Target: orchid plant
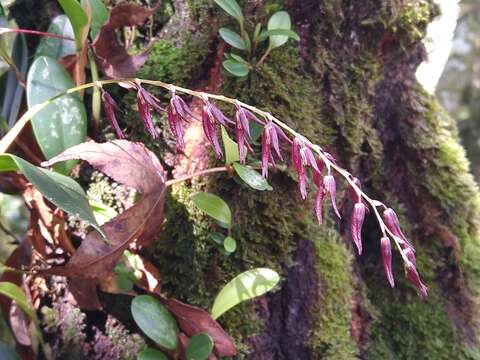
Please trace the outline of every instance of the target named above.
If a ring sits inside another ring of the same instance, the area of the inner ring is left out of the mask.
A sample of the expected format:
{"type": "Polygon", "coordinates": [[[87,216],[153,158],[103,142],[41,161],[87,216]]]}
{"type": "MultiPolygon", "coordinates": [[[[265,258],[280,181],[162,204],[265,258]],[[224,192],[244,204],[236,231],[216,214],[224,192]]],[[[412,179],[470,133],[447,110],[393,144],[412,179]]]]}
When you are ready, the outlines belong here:
{"type": "MultiPolygon", "coordinates": [[[[223,152],[218,139],[218,132],[221,127],[235,133],[240,161],[244,165],[248,153],[254,153],[251,143],[250,125],[253,122],[262,126],[261,153],[261,168],[263,177],[268,177],[269,168],[274,168],[278,161],[284,161],[283,150],[290,147],[290,159],[298,179],[300,196],[304,201],[308,195],[309,174],[311,173],[316,190],[315,201],[315,211],[318,223],[322,223],[323,216],[322,211],[324,200],[327,195],[337,217],[342,218],[336,203],[336,178],[342,178],[347,182],[349,197],[353,204],[350,225],[351,235],[359,255],[363,254],[361,231],[367,209],[370,208],[375,216],[381,231],[380,248],[385,275],[391,287],[395,287],[392,269],[392,240],[403,261],[406,277],[416,288],[421,297],[427,296],[427,288],[422,281],[416,268],[415,249],[401,230],[399,220],[394,210],[379,201],[368,196],[362,189],[360,180],[339,165],[332,155],[290,127],[270,113],[232,98],[189,89],[158,81],[132,78],[128,79],[104,80],[82,85],[67,91],[71,93],[91,87],[100,88],[106,115],[118,138],[124,138],[115,114],[118,106],[110,94],[104,89],[105,85],[117,83],[136,92],[140,118],[148,133],[155,139],[159,136],[152,119],[152,111],[166,113],[171,134],[175,138],[178,149],[182,152],[185,147],[184,130],[188,122],[201,121],[205,135],[218,158],[223,157],[223,152]],[[160,100],[146,90],[143,85],[150,85],[166,89],[170,94],[170,101],[166,108],[162,107],[160,100]],[[203,104],[199,119],[178,93],[199,98],[203,104]],[[214,101],[229,103],[234,107],[235,115],[233,120],[224,115],[214,101]]],[[[0,151],[4,151],[32,116],[46,106],[48,102],[31,109],[19,120],[15,126],[0,142],[0,151]]],[[[205,171],[179,179],[168,180],[166,184],[218,171],[229,171],[228,166],[205,171]]]]}

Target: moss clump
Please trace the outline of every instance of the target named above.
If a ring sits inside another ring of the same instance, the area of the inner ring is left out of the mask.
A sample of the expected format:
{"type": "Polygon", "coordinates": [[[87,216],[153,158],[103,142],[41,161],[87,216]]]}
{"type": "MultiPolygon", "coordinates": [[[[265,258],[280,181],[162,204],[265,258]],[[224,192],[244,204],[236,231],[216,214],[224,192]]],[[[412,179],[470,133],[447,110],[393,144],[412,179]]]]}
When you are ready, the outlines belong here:
{"type": "Polygon", "coordinates": [[[316,320],[310,341],[313,358],[318,359],[355,359],[357,354],[357,347],[351,335],[353,285],[351,276],[352,270],[352,254],[341,241],[336,230],[321,228],[321,234],[315,241],[318,260],[318,271],[321,279],[320,288],[320,301],[318,305],[316,320]]]}
{"type": "Polygon", "coordinates": [[[400,8],[398,15],[392,24],[390,24],[389,30],[395,34],[400,41],[402,47],[406,47],[424,38],[428,24],[433,18],[439,14],[438,6],[432,0],[421,0],[419,1],[410,1],[400,8]]]}

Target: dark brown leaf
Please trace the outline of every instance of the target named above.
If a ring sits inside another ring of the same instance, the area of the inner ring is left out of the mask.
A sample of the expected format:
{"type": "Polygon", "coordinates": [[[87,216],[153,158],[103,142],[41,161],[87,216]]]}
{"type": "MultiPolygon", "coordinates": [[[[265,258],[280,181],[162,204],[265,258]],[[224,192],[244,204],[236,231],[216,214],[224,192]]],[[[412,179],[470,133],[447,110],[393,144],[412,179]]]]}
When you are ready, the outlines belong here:
{"type": "Polygon", "coordinates": [[[213,338],[215,351],[219,357],[232,356],[236,355],[236,349],[230,337],[223,329],[206,311],[194,306],[183,303],[175,299],[163,299],[165,305],[168,309],[175,317],[181,330],[188,336],[190,337],[200,332],[205,332],[213,338]]]}
{"type": "Polygon", "coordinates": [[[126,3],[121,3],[117,5],[110,11],[110,15],[108,20],[101,28],[92,45],[96,56],[103,71],[107,76],[112,78],[127,77],[133,76],[138,68],[144,64],[148,57],[148,51],[138,55],[133,56],[129,55],[124,45],[120,43],[117,31],[127,26],[134,26],[143,23],[153,14],[158,10],[160,3],[159,1],[156,6],[150,9],[138,5],[126,3]]]}
{"type": "Polygon", "coordinates": [[[100,278],[109,276],[123,252],[133,240],[146,233],[150,234],[155,231],[159,231],[163,222],[163,213],[165,190],[165,173],[157,157],[141,144],[122,140],[116,140],[111,142],[100,144],[93,142],[88,142],[72,147],[49,161],[47,165],[70,159],[82,159],[87,161],[93,166],[119,182],[123,184],[134,188],[143,194],[142,198],[134,205],[102,226],[102,230],[106,235],[109,242],[108,244],[97,231],[91,231],[84,240],[65,267],[58,267],[47,270],[47,273],[83,278],[100,278]]]}
{"type": "Polygon", "coordinates": [[[86,310],[99,310],[103,308],[98,298],[97,293],[96,281],[92,279],[72,278],[68,280],[68,289],[72,294],[80,308],[86,310]]]}

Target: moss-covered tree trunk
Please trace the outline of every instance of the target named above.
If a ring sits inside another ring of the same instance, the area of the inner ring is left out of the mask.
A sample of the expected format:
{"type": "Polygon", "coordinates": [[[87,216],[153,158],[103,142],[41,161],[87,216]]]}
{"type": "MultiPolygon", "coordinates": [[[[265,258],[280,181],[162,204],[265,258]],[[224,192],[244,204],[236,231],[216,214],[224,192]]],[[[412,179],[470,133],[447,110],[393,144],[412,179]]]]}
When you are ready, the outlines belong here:
{"type": "MultiPolygon", "coordinates": [[[[414,72],[425,55],[421,41],[427,24],[438,13],[431,0],[289,0],[241,1],[250,29],[257,20],[265,21],[272,12],[283,8],[290,13],[301,40],[274,51],[262,67],[244,80],[222,77],[219,65],[225,48],[217,34],[218,26],[234,23],[209,0],[172,0],[167,23],[158,24],[160,39],[154,47],[149,62],[139,72],[139,76],[222,93],[267,110],[330,151],[341,164],[361,179],[366,192],[397,210],[404,228],[417,249],[418,268],[429,288],[429,297],[423,301],[405,280],[399,256],[394,256],[395,289],[389,288],[381,267],[379,249],[380,232],[372,216],[368,217],[364,229],[364,256],[355,256],[348,230],[350,204],[346,200],[341,210],[344,219],[338,222],[331,213],[321,227],[315,223],[311,201],[301,202],[296,183],[289,172],[278,171],[271,177],[274,192],[256,192],[223,175],[173,189],[167,204],[167,224],[150,256],[161,269],[163,290],[187,302],[208,308],[219,288],[237,273],[252,267],[267,266],[281,272],[283,280],[279,290],[258,301],[242,305],[222,316],[220,321],[237,342],[240,359],[479,359],[477,301],[480,270],[480,247],[478,240],[479,192],[470,174],[464,152],[459,144],[455,124],[415,80],[414,72]],[[232,206],[234,222],[233,234],[238,242],[238,250],[231,256],[221,255],[207,236],[212,224],[190,205],[189,196],[200,187],[223,197],[232,206]]],[[[205,153],[192,151],[181,167],[186,171],[204,165],[205,153]]],[[[137,116],[133,113],[128,127],[132,139],[146,139],[137,116]]],[[[200,149],[199,133],[190,128],[190,147],[200,149]]],[[[160,147],[147,140],[162,155],[160,147]]],[[[345,195],[341,186],[339,197],[345,195]]]]}

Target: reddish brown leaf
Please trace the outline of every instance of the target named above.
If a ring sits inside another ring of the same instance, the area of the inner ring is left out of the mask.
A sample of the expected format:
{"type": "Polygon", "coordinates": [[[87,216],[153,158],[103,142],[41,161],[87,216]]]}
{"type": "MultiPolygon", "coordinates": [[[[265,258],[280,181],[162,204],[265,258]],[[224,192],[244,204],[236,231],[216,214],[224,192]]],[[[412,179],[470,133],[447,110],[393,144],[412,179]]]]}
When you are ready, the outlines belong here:
{"type": "Polygon", "coordinates": [[[163,299],[165,305],[168,309],[175,317],[181,330],[190,337],[200,332],[205,332],[212,337],[214,344],[214,349],[219,357],[232,356],[236,355],[236,350],[232,340],[219,324],[205,311],[197,307],[183,303],[175,299],[163,299]]]}
{"type": "Polygon", "coordinates": [[[143,23],[153,14],[159,9],[160,1],[156,6],[150,9],[138,5],[126,3],[121,3],[117,5],[110,11],[110,15],[108,20],[101,28],[92,45],[96,56],[103,71],[107,76],[112,78],[127,77],[133,76],[138,68],[144,64],[148,57],[148,51],[138,55],[130,56],[125,47],[119,40],[117,30],[127,26],[134,26],[143,23]]]}
{"type": "Polygon", "coordinates": [[[48,270],[47,273],[84,278],[100,278],[109,276],[123,252],[133,240],[146,233],[158,232],[163,222],[164,193],[165,189],[165,173],[157,157],[141,144],[122,140],[116,140],[111,142],[100,144],[93,142],[88,142],[72,147],[49,161],[47,165],[70,159],[82,159],[87,161],[93,166],[119,182],[123,184],[134,188],[143,194],[142,198],[133,206],[103,225],[102,229],[106,235],[109,242],[108,244],[97,231],[90,232],[65,267],[59,267],[48,270]]]}
{"type": "Polygon", "coordinates": [[[99,310],[103,308],[98,298],[97,293],[96,281],[91,279],[72,278],[68,280],[68,289],[72,294],[80,308],[86,310],[99,310]]]}

